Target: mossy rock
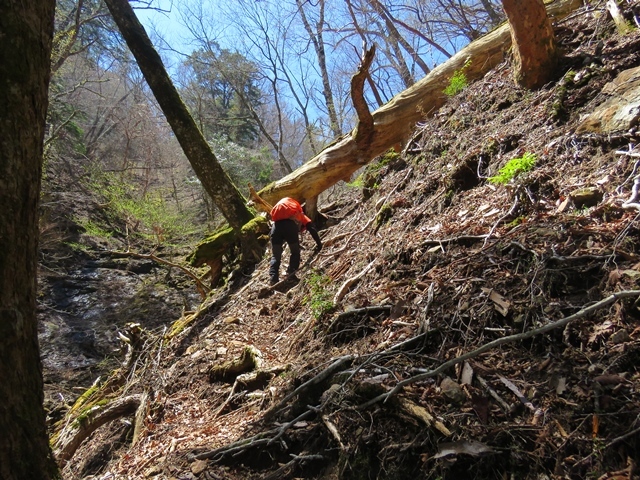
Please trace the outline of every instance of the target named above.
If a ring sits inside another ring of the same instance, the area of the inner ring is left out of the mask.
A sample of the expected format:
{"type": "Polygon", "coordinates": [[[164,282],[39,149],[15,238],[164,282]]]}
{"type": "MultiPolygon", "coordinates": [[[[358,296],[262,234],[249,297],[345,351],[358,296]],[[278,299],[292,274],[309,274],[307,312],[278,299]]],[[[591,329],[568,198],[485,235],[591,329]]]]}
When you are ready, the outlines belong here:
{"type": "Polygon", "coordinates": [[[599,188],[595,187],[586,187],[588,188],[577,189],[571,192],[569,196],[573,201],[575,205],[578,209],[597,205],[603,198],[603,192],[599,188]]]}

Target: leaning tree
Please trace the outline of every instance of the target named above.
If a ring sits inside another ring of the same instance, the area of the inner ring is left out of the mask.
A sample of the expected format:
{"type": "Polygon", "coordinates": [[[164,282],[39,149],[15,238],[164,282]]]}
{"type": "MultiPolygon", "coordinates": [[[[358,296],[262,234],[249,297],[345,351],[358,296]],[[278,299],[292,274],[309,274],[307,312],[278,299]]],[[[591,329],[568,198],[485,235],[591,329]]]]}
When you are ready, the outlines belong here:
{"type": "Polygon", "coordinates": [[[232,238],[239,238],[241,242],[244,262],[251,263],[261,258],[263,249],[258,242],[259,233],[264,232],[266,223],[261,221],[247,205],[245,199],[221,166],[182,100],[168,74],[160,57],[127,0],[105,0],[109,10],[119,30],[126,42],[184,152],[203,186],[225,218],[233,232],[232,238]]]}

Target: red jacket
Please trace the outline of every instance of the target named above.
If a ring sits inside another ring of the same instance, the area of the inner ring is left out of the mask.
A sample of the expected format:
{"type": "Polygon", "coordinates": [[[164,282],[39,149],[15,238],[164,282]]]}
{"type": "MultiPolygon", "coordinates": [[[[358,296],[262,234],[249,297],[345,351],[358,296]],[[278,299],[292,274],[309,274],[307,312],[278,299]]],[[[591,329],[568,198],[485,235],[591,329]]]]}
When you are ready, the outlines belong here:
{"type": "Polygon", "coordinates": [[[293,198],[287,197],[283,198],[275,204],[270,213],[271,218],[274,222],[280,220],[291,219],[297,222],[304,227],[311,222],[311,219],[304,214],[301,204],[293,198]]]}

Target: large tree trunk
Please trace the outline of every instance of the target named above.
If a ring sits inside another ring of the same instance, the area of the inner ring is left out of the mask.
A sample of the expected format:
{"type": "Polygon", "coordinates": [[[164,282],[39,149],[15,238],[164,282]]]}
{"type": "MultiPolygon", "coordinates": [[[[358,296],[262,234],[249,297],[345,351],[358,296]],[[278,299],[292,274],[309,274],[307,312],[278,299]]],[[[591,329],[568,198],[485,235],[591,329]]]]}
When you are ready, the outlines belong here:
{"type": "Polygon", "coordinates": [[[205,189],[234,231],[240,233],[243,225],[253,220],[253,213],[246,207],[245,200],[220,165],[181,99],[166,70],[160,57],[154,48],[142,25],[141,25],[127,0],[105,0],[111,14],[143,74],[184,152],[205,189]]]}
{"type": "MultiPolygon", "coordinates": [[[[505,24],[470,44],[411,87],[396,95],[390,102],[373,112],[372,127],[367,126],[368,120],[362,122],[350,133],[338,139],[313,158],[291,174],[264,188],[258,193],[267,203],[274,204],[281,198],[288,196],[302,201],[316,196],[341,180],[347,180],[354,172],[377,156],[396,145],[405,143],[413,131],[417,122],[431,115],[447,101],[443,92],[454,73],[470,62],[463,70],[469,81],[477,80],[502,61],[511,41],[509,25],[505,24]],[[370,131],[362,130],[370,127],[370,131]],[[361,140],[367,138],[366,143],[361,140]]],[[[551,17],[562,17],[582,5],[582,0],[556,0],[546,6],[551,17]]]]}
{"type": "Polygon", "coordinates": [[[35,310],[38,225],[38,205],[48,87],[50,75],[50,57],[55,5],[55,0],[24,1],[20,0],[5,0],[0,5],[0,123],[0,244],[0,480],[45,480],[57,477],[57,471],[49,446],[45,424],[42,372],[37,335],[37,323],[35,310]]]}
{"type": "Polygon", "coordinates": [[[503,0],[503,7],[509,21],[513,45],[514,61],[514,75],[517,83],[526,88],[532,89],[541,87],[553,78],[558,58],[558,54],[552,26],[542,0],[503,0]]]}

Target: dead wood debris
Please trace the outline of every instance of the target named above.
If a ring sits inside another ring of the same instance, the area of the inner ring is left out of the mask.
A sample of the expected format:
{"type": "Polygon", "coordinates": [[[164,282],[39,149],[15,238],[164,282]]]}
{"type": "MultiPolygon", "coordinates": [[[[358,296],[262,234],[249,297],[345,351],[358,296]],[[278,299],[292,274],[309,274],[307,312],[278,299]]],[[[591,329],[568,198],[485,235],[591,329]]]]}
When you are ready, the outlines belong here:
{"type": "MultiPolygon", "coordinates": [[[[366,468],[376,478],[612,478],[610,473],[622,471],[638,449],[640,335],[638,297],[640,226],[634,212],[621,208],[637,169],[632,155],[615,155],[635,134],[577,136],[573,131],[581,114],[597,104],[597,93],[616,71],[640,63],[640,36],[610,38],[599,47],[595,40],[613,28],[587,10],[561,26],[563,46],[576,50],[562,67],[586,76],[585,84],[556,85],[528,94],[513,85],[506,62],[466,89],[420,127],[404,151],[419,154],[381,167],[378,186],[369,199],[355,189],[329,192],[333,210],[346,213],[323,232],[324,248],[300,273],[297,285],[276,295],[262,295],[268,261],[261,263],[241,291],[200,315],[198,325],[187,325],[181,339],[192,339],[188,347],[167,346],[163,410],[147,419],[148,432],[110,468],[123,476],[139,468],[140,459],[157,458],[169,477],[191,468],[187,460],[204,462],[201,478],[289,478],[319,475],[323,466],[338,478],[357,478],[355,470],[366,468]],[[215,414],[229,399],[229,385],[208,378],[211,367],[235,358],[248,343],[263,351],[266,367],[290,362],[291,370],[273,377],[259,400],[239,399],[234,408],[215,414]],[[521,179],[522,197],[487,183],[485,178],[528,150],[540,155],[535,168],[521,179]],[[305,278],[310,267],[331,279],[326,292],[330,301],[350,278],[359,278],[339,295],[340,304],[318,316],[310,313],[313,294],[305,278]],[[596,206],[578,209],[567,200],[576,188],[597,185],[604,195],[596,206]],[[454,403],[443,391],[444,376],[460,386],[461,396],[454,403]],[[358,333],[337,343],[330,334],[349,330],[358,333]],[[371,228],[382,209],[388,210],[385,222],[371,228]],[[598,70],[583,64],[586,58],[600,61],[598,70]]],[[[624,471],[628,478],[637,478],[634,467],[624,471]]]]}

